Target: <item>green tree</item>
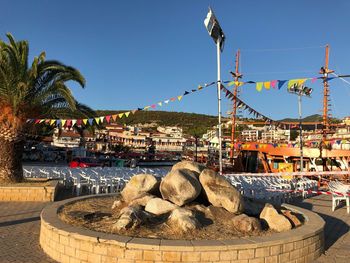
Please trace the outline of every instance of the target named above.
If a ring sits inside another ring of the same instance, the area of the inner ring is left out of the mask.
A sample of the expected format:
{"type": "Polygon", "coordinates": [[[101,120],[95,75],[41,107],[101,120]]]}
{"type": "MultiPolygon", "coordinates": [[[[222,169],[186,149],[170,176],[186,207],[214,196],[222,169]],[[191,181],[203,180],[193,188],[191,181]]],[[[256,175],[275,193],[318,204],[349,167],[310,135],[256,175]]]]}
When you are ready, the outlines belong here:
{"type": "Polygon", "coordinates": [[[85,83],[85,79],[78,70],[74,68],[53,60],[45,60],[45,54],[43,51],[37,58],[36,56],[30,66],[28,62],[29,46],[28,41],[16,41],[11,34],[7,34],[8,43],[0,39],[0,145],[0,182],[19,182],[23,180],[22,162],[21,160],[25,136],[24,135],[31,129],[31,125],[25,120],[33,118],[57,118],[66,113],[77,111],[77,103],[70,90],[66,85],[66,81],[74,81],[84,87],[85,83]]]}

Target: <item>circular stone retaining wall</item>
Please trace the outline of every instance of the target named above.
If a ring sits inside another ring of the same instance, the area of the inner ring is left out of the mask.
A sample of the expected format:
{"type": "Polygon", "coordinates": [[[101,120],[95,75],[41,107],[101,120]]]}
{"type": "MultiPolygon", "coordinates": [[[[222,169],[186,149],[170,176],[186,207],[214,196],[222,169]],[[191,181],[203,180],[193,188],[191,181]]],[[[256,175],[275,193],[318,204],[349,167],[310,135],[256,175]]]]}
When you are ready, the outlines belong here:
{"type": "MultiPolygon", "coordinates": [[[[290,262],[311,262],[320,256],[323,251],[324,243],[324,222],[317,214],[301,208],[290,205],[282,205],[293,211],[303,214],[306,220],[303,226],[282,233],[278,233],[268,236],[240,238],[228,240],[199,240],[195,241],[181,240],[170,240],[129,237],[103,233],[72,226],[61,221],[57,215],[60,208],[64,205],[84,199],[91,197],[80,197],[51,204],[44,209],[41,214],[41,221],[40,244],[44,251],[52,258],[62,263],[83,262],[112,262],[117,263],[126,262],[130,263],[153,262],[233,262],[260,263],[279,262],[283,263],[290,262]]],[[[107,195],[98,195],[102,197],[107,195]]]]}

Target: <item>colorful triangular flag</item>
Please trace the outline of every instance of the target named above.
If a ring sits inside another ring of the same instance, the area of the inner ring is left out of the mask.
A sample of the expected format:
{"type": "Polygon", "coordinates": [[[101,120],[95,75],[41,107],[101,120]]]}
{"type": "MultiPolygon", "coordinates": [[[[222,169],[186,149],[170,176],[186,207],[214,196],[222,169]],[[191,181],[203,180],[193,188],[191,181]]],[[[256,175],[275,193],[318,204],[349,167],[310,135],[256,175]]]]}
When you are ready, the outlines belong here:
{"type": "Polygon", "coordinates": [[[130,113],[131,112],[126,112],[124,113],[126,117],[128,117],[130,113]]]}
{"type": "Polygon", "coordinates": [[[176,97],[178,98],[179,102],[181,100],[183,96],[181,95],[176,97]]]}
{"type": "Polygon", "coordinates": [[[107,123],[110,123],[111,116],[109,115],[108,115],[104,118],[106,118],[107,123]]]}
{"type": "Polygon", "coordinates": [[[261,92],[263,86],[263,82],[257,82],[256,85],[256,90],[259,92],[261,92]]]}
{"type": "Polygon", "coordinates": [[[266,81],[268,82],[264,82],[264,85],[265,89],[269,90],[270,88],[270,83],[271,85],[270,81],[266,81]]]}

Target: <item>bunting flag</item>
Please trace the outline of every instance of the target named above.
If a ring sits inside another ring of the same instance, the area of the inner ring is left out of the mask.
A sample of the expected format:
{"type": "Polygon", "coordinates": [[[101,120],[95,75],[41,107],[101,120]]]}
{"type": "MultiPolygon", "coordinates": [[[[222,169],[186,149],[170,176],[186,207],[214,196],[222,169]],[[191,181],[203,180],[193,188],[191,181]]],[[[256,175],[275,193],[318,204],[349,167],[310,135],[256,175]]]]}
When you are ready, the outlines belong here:
{"type": "Polygon", "coordinates": [[[75,124],[76,126],[77,120],[73,119],[75,120],[72,120],[72,128],[75,124]]]}
{"type": "Polygon", "coordinates": [[[272,80],[271,82],[271,86],[272,88],[276,88],[276,85],[278,81],[276,80],[272,80]]]}
{"type": "Polygon", "coordinates": [[[263,82],[257,82],[256,85],[256,90],[259,92],[262,90],[263,82]]]}
{"type": "MultiPolygon", "coordinates": [[[[124,113],[119,113],[118,116],[120,119],[124,116],[124,113]]],[[[148,105],[148,107],[149,107],[149,106],[148,105]]]]}
{"type": "Polygon", "coordinates": [[[182,94],[185,96],[191,93],[187,91],[184,92],[186,93],[182,94]]]}
{"type": "MultiPolygon", "coordinates": [[[[222,85],[220,87],[223,92],[225,92],[227,98],[233,100],[234,97],[237,101],[238,105],[249,112],[249,114],[253,114],[256,118],[260,118],[264,120],[266,122],[273,123],[279,126],[280,124],[280,122],[275,121],[264,115],[255,110],[248,105],[239,98],[235,96],[234,95],[234,94],[222,85]],[[227,95],[228,94],[230,95],[227,95]]],[[[261,81],[261,89],[263,83],[261,81]]]]}
{"type": "Polygon", "coordinates": [[[102,116],[98,119],[100,119],[100,123],[103,123],[105,118],[106,117],[102,116]]]}
{"type": "Polygon", "coordinates": [[[169,100],[165,100],[164,103],[168,104],[169,102],[169,100]]]}
{"type": "Polygon", "coordinates": [[[56,120],[52,119],[50,122],[50,125],[54,125],[52,124],[56,123],[56,120]]]}
{"type": "Polygon", "coordinates": [[[161,106],[162,106],[162,102],[158,102],[158,105],[161,106]]]}
{"type": "Polygon", "coordinates": [[[181,100],[183,96],[181,95],[177,97],[179,102],[180,100],[181,102],[181,100]]]}
{"type": "Polygon", "coordinates": [[[110,123],[111,116],[109,115],[105,117],[107,123],[110,123]]]}
{"type": "Polygon", "coordinates": [[[269,81],[265,82],[264,81],[264,85],[265,89],[269,90],[270,88],[271,82],[269,81]]]}
{"type": "Polygon", "coordinates": [[[127,117],[129,117],[130,112],[126,112],[123,114],[127,117]]]}
{"type": "Polygon", "coordinates": [[[65,126],[66,121],[67,120],[63,119],[61,121],[62,126],[65,126]]]}
{"type": "Polygon", "coordinates": [[[95,117],[94,119],[97,124],[99,124],[100,120],[100,118],[99,117],[95,117]]]}
{"type": "Polygon", "coordinates": [[[88,119],[83,119],[83,124],[86,125],[88,121],[88,119]]]}
{"type": "MultiPolygon", "coordinates": [[[[256,89],[259,93],[262,89],[262,87],[266,87],[264,88],[268,90],[271,88],[269,87],[281,89],[286,82],[291,83],[291,85],[296,83],[300,84],[303,84],[310,79],[313,84],[317,79],[321,79],[324,80],[324,77],[314,77],[312,78],[302,78],[298,79],[282,80],[273,80],[257,82],[255,81],[247,81],[243,82],[235,81],[223,81],[221,82],[231,86],[235,85],[239,87],[246,84],[256,84],[256,89]]],[[[338,77],[330,77],[326,79],[328,81],[338,77]]],[[[288,88],[290,87],[289,85],[288,88]]]]}

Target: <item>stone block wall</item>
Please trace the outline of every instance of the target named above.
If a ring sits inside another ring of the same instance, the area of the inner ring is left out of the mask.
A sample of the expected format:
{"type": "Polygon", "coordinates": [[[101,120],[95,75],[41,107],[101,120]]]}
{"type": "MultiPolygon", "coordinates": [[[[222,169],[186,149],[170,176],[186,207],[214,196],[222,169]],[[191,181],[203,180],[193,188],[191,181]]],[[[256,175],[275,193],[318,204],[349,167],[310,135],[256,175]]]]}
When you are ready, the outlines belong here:
{"type": "Polygon", "coordinates": [[[0,201],[30,201],[53,202],[56,194],[58,182],[56,181],[50,181],[48,186],[24,186],[26,185],[20,186],[0,186],[0,201]]]}
{"type": "Polygon", "coordinates": [[[324,247],[324,238],[323,234],[324,222],[319,216],[309,211],[289,205],[286,207],[304,214],[306,220],[305,225],[287,232],[273,234],[269,236],[240,238],[229,240],[200,240],[196,241],[182,240],[167,240],[143,238],[136,238],[102,233],[71,226],[64,223],[57,217],[57,212],[63,204],[71,201],[63,201],[49,206],[44,209],[41,216],[40,244],[44,251],[51,257],[60,262],[77,262],[81,263],[90,262],[138,263],[183,262],[232,262],[259,263],[312,262],[322,254],[324,247]]]}

